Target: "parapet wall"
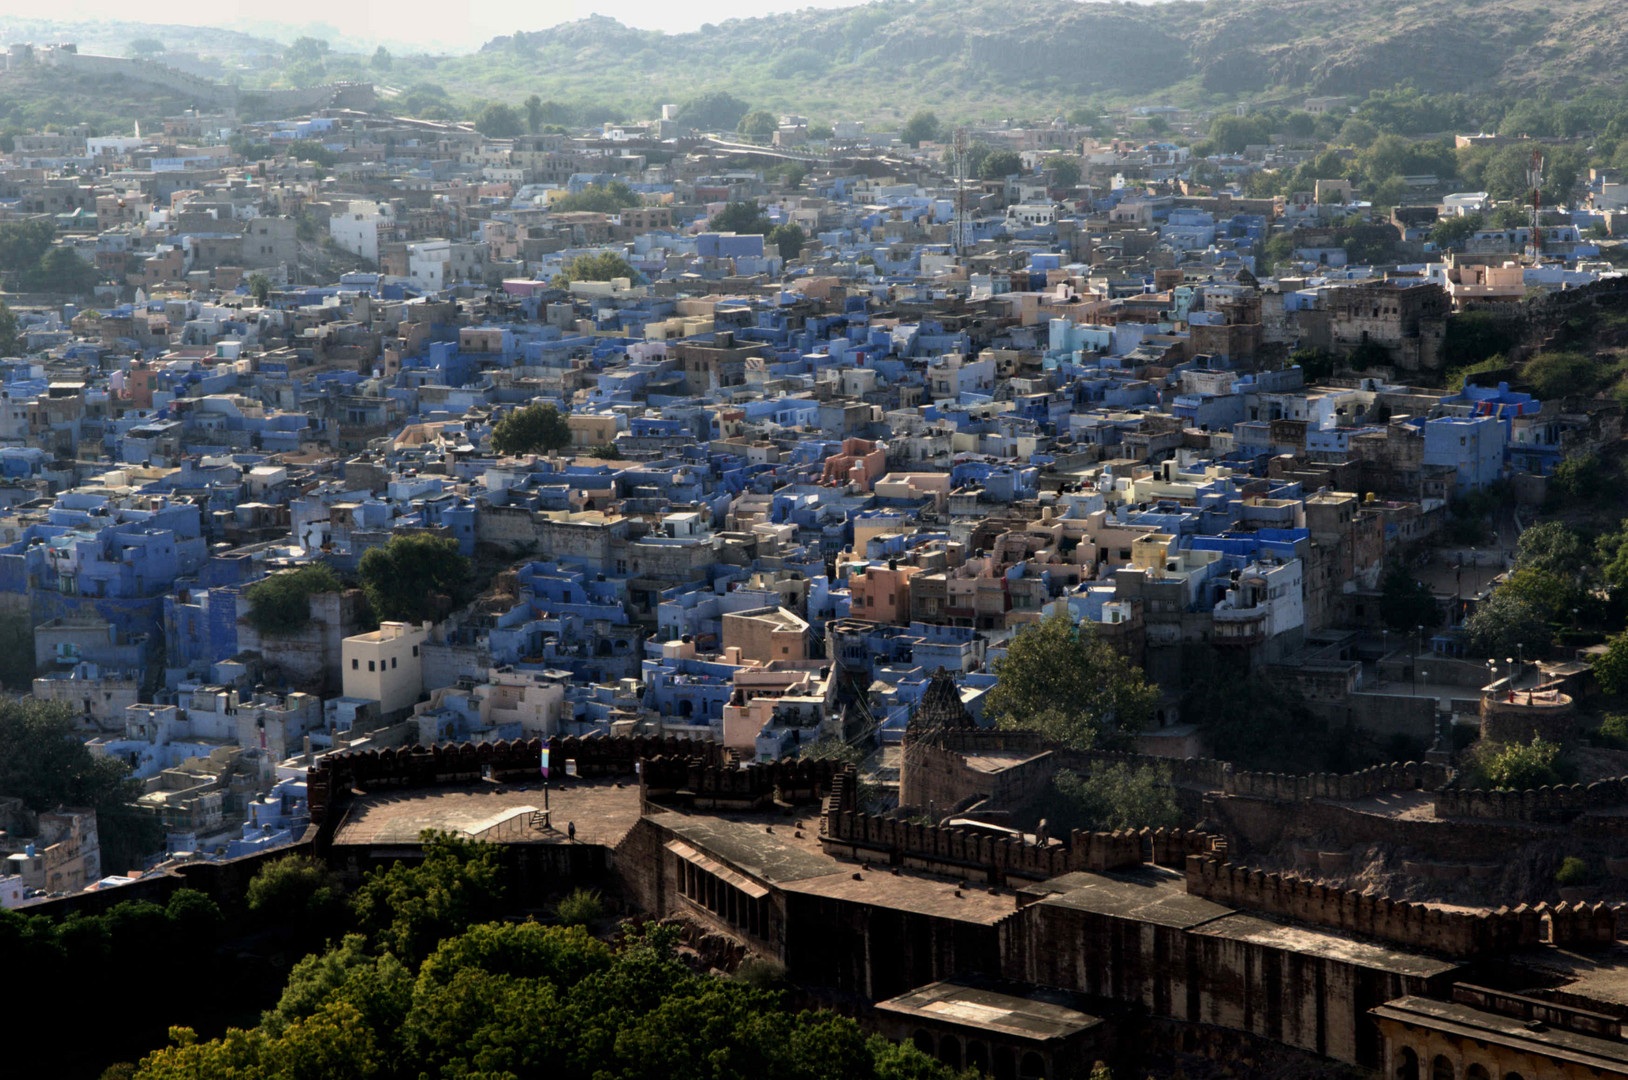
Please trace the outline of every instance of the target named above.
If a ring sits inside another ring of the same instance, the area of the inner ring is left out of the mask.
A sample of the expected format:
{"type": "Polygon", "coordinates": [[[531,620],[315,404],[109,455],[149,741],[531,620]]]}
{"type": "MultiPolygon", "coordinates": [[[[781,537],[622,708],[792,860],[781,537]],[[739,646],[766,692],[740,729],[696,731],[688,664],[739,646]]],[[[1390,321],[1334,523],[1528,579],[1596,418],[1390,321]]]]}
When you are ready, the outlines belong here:
{"type": "Polygon", "coordinates": [[[1229,795],[1289,801],[1320,799],[1347,801],[1395,790],[1437,790],[1449,781],[1449,770],[1444,766],[1421,762],[1393,763],[1346,774],[1322,773],[1300,775],[1238,770],[1229,762],[1204,758],[1171,759],[1152,755],[1103,751],[1058,751],[1059,768],[1082,770],[1122,763],[1135,767],[1155,766],[1169,769],[1175,784],[1200,786],[1229,795]]]}
{"type": "Polygon", "coordinates": [[[1457,958],[1465,958],[1546,944],[1568,947],[1609,946],[1617,940],[1616,912],[1602,903],[1539,904],[1477,911],[1450,910],[1351,891],[1291,877],[1233,865],[1211,855],[1194,854],[1186,862],[1187,892],[1223,905],[1263,912],[1457,958]]]}
{"type": "MultiPolygon", "coordinates": [[[[540,779],[540,762],[544,739],[444,744],[330,754],[308,770],[308,795],[312,824],[322,824],[331,808],[348,798],[352,789],[373,790],[467,783],[486,778],[502,781],[540,779]]],[[[579,778],[636,776],[642,760],[653,758],[721,766],[723,753],[717,744],[671,738],[552,736],[548,741],[551,776],[564,776],[570,767],[579,778]]]]}
{"type": "Polygon", "coordinates": [[[674,757],[663,755],[643,760],[639,774],[645,801],[678,802],[699,808],[763,809],[777,801],[792,805],[818,804],[837,784],[840,777],[852,783],[853,766],[834,759],[815,760],[799,759],[752,764],[737,768],[722,766],[715,761],[689,756],[674,757]]]}
{"type": "Polygon", "coordinates": [[[1474,818],[1511,821],[1566,821],[1588,811],[1621,806],[1628,801],[1628,777],[1616,777],[1585,784],[1557,785],[1517,791],[1505,790],[1466,789],[1447,787],[1436,791],[1436,813],[1439,818],[1474,818]]]}
{"type": "Polygon", "coordinates": [[[842,786],[827,799],[820,832],[821,845],[829,852],[997,882],[1018,878],[1038,881],[1079,870],[1111,870],[1151,863],[1180,868],[1189,854],[1225,851],[1225,840],[1194,830],[1160,828],[1106,832],[1074,831],[1061,840],[1029,840],[1020,835],[1002,835],[974,828],[925,824],[877,816],[844,807],[846,788],[842,786]]]}

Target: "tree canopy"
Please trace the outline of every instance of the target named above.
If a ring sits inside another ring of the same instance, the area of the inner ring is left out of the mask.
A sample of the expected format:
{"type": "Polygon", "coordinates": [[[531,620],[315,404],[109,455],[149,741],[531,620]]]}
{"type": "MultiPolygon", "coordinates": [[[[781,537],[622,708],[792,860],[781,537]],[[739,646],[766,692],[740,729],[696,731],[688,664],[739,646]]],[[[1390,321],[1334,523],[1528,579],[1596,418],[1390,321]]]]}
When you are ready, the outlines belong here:
{"type": "Polygon", "coordinates": [[[67,705],[24,698],[0,698],[0,792],[21,799],[28,808],[41,813],[63,806],[95,809],[105,873],[119,873],[141,867],[146,856],[162,848],[163,831],[156,817],[133,806],[143,786],[129,777],[129,768],[121,758],[92,754],[72,725],[72,713],[67,705]]]}
{"type": "Polygon", "coordinates": [[[294,965],[281,996],[252,1029],[230,1029],[218,1039],[201,1040],[191,1028],[171,1028],[169,1047],[146,1055],[134,1072],[136,1080],[189,1080],[202,1076],[257,1080],[339,1077],[400,1080],[429,1076],[492,1080],[546,1075],[554,1080],[645,1080],[656,1077],[756,1080],[767,1075],[792,1080],[952,1080],[952,1072],[914,1047],[866,1036],[854,1021],[826,1012],[792,1012],[779,992],[755,984],[768,980],[696,974],[677,959],[675,930],[657,925],[629,932],[614,949],[578,926],[496,921],[508,896],[495,847],[427,833],[423,861],[372,871],[352,901],[360,930],[294,965]]]}
{"type": "Polygon", "coordinates": [[[642,198],[623,181],[612,180],[604,184],[588,185],[580,191],[567,194],[555,199],[548,208],[555,212],[593,212],[614,214],[627,207],[636,207],[642,204],[642,198]]]}
{"type": "Polygon", "coordinates": [[[1151,717],[1158,690],[1116,650],[1086,626],[1077,625],[1067,614],[1057,613],[1020,630],[994,668],[998,683],[987,694],[985,710],[1001,727],[1037,729],[1049,739],[1081,750],[1102,742],[1111,742],[1143,729],[1151,717]]]}
{"type": "Polygon", "coordinates": [[[383,621],[401,621],[413,623],[443,618],[463,601],[469,573],[469,560],[457,551],[457,541],[425,533],[404,533],[393,536],[384,546],[369,549],[359,562],[358,575],[374,616],[383,621]]]}
{"type": "Polygon", "coordinates": [[[1180,824],[1180,813],[1175,798],[1168,766],[1133,766],[1117,762],[1083,776],[1069,770],[1061,770],[1054,779],[1055,797],[1046,803],[1046,813],[1054,832],[1063,829],[1109,830],[1167,827],[1180,824]]]}
{"type": "Polygon", "coordinates": [[[913,114],[901,130],[901,140],[913,147],[919,147],[920,143],[936,141],[940,138],[941,130],[939,121],[935,114],[929,111],[921,110],[913,114]]]}
{"type": "Polygon", "coordinates": [[[675,115],[678,122],[695,129],[713,131],[733,131],[750,109],[747,103],[727,92],[713,91],[690,98],[680,104],[675,115]]]}
{"type": "Polygon", "coordinates": [[[553,284],[563,288],[573,281],[599,281],[606,282],[621,278],[639,281],[640,275],[624,257],[613,252],[603,252],[596,255],[579,255],[564,265],[560,274],[556,275],[553,284]]]}
{"type": "Polygon", "coordinates": [[[474,125],[481,134],[489,138],[512,138],[524,133],[525,126],[519,114],[508,103],[494,102],[486,105],[475,118],[474,125]]]}
{"type": "Polygon", "coordinates": [[[774,114],[764,110],[755,110],[742,117],[737,126],[737,133],[750,139],[765,139],[774,135],[778,128],[778,119],[774,114]]]}
{"type": "Polygon", "coordinates": [[[979,167],[978,176],[985,180],[997,180],[1023,171],[1022,159],[1016,152],[1005,150],[996,150],[984,157],[979,167]]]}
{"type": "Polygon", "coordinates": [[[245,593],[250,606],[248,620],[262,634],[285,635],[301,630],[309,621],[309,596],[317,594],[338,591],[342,586],[337,576],[326,565],[316,563],[296,569],[273,574],[249,587],[245,593]]]}
{"type": "Polygon", "coordinates": [[[9,357],[17,355],[20,350],[20,339],[18,333],[18,323],[14,312],[4,302],[0,300],[0,357],[9,357]]]}
{"type": "Polygon", "coordinates": [[[494,427],[491,439],[493,450],[499,454],[510,455],[559,450],[571,444],[571,433],[565,417],[552,402],[543,402],[530,405],[510,412],[500,419],[494,427]]]}
{"type": "Polygon", "coordinates": [[[726,204],[724,209],[710,219],[708,227],[711,231],[744,234],[754,233],[764,235],[770,233],[775,227],[772,221],[756,203],[733,201],[726,204]]]}

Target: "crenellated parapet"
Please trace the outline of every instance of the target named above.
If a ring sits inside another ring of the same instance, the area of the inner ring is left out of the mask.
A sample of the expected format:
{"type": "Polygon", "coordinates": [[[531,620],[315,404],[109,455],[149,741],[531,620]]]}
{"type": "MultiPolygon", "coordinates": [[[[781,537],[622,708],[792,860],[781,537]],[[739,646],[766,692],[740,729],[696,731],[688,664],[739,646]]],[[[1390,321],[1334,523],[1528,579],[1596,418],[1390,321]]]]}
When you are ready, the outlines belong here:
{"type": "Polygon", "coordinates": [[[1617,940],[1617,912],[1603,903],[1526,904],[1495,909],[1452,909],[1353,891],[1300,878],[1232,864],[1213,855],[1195,854],[1186,859],[1187,892],[1227,906],[1270,914],[1461,959],[1547,944],[1559,947],[1605,947],[1617,940]]]}

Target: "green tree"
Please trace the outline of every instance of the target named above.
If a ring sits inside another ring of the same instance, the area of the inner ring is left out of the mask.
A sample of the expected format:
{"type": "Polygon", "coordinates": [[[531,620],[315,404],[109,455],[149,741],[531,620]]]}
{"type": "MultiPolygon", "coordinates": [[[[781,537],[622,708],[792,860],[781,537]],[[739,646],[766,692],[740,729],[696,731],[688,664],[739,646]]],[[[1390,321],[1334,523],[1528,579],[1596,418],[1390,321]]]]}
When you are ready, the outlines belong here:
{"type": "Polygon", "coordinates": [[[775,246],[782,259],[789,260],[797,258],[806,242],[806,235],[801,227],[795,224],[786,224],[774,228],[767,234],[766,242],[775,246]]]}
{"type": "Polygon", "coordinates": [[[1069,770],[1060,770],[1052,781],[1057,797],[1047,808],[1053,830],[1079,828],[1095,830],[1135,829],[1176,826],[1180,821],[1180,812],[1175,800],[1169,768],[1163,765],[1137,766],[1118,763],[1091,771],[1085,778],[1069,770]],[[1053,818],[1053,806],[1061,813],[1053,818]]]}
{"type": "Polygon", "coordinates": [[[275,573],[249,587],[244,594],[250,605],[248,620],[261,634],[284,636],[297,632],[309,623],[309,599],[312,595],[340,591],[342,584],[330,568],[321,563],[314,563],[297,569],[275,573]]]}
{"type": "Polygon", "coordinates": [[[460,839],[449,834],[427,831],[421,838],[424,856],[418,864],[398,863],[369,872],[351,900],[358,927],[375,951],[387,951],[414,967],[431,953],[439,942],[500,913],[507,886],[497,847],[460,839]]]}
{"type": "Polygon", "coordinates": [[[1475,611],[1464,623],[1468,646],[1473,654],[1484,657],[1510,657],[1523,648],[1527,655],[1535,655],[1546,647],[1551,637],[1551,631],[1542,611],[1525,597],[1501,588],[1478,604],[1475,611]]]}
{"type": "Polygon", "coordinates": [[[143,37],[131,41],[128,47],[128,54],[132,57],[140,59],[151,59],[167,51],[164,42],[158,39],[149,37],[143,37]]]}
{"type": "Polygon", "coordinates": [[[1000,150],[989,153],[980,164],[978,175],[982,180],[997,180],[1023,171],[1022,161],[1018,154],[1012,151],[1000,150]]]}
{"type": "Polygon", "coordinates": [[[1062,155],[1054,155],[1044,159],[1044,167],[1052,172],[1054,180],[1054,186],[1069,189],[1076,187],[1080,182],[1082,173],[1078,159],[1062,155]]]}
{"type": "Polygon", "coordinates": [[[51,247],[55,233],[54,224],[48,219],[37,219],[29,221],[0,223],[0,271],[21,272],[33,270],[51,247]]]}
{"type": "Polygon", "coordinates": [[[301,36],[285,49],[284,56],[286,63],[321,63],[329,53],[329,42],[309,36],[301,36]]]}
{"type": "Polygon", "coordinates": [[[1535,395],[1542,399],[1592,396],[1602,385],[1601,365],[1590,357],[1577,352],[1545,350],[1533,356],[1522,368],[1522,377],[1532,388],[1535,395]]]}
{"type": "Polygon", "coordinates": [[[494,425],[491,441],[494,452],[505,455],[514,455],[546,451],[556,451],[570,445],[571,434],[566,418],[553,403],[544,402],[509,412],[494,425]]]}
{"type": "Polygon", "coordinates": [[[1548,490],[1550,498],[1557,502],[1587,502],[1596,498],[1604,488],[1608,480],[1605,464],[1597,453],[1591,450],[1569,455],[1558,464],[1549,479],[1548,490]]]}
{"type": "Polygon", "coordinates": [[[778,129],[778,121],[775,115],[762,109],[745,114],[737,125],[737,133],[750,139],[759,140],[773,136],[778,129]]]}
{"type": "Polygon", "coordinates": [[[691,128],[706,131],[734,131],[749,109],[747,103],[727,92],[713,91],[693,97],[681,103],[675,114],[677,121],[691,128]]]}
{"type": "Polygon", "coordinates": [[[637,281],[641,275],[621,256],[611,251],[599,254],[578,256],[565,264],[560,274],[555,277],[553,284],[563,288],[573,281],[597,281],[606,282],[621,278],[637,281]]]}
{"type": "Polygon", "coordinates": [[[477,131],[488,138],[503,139],[512,138],[521,134],[525,129],[520,117],[510,105],[498,101],[486,105],[477,116],[474,122],[477,131]]]}
{"type": "MultiPolygon", "coordinates": [[[[623,181],[612,180],[604,184],[589,185],[578,191],[561,196],[551,203],[549,209],[558,213],[577,212],[618,213],[624,208],[642,206],[642,198],[623,181]]],[[[632,276],[628,274],[612,276],[632,276]]]]}
{"type": "Polygon", "coordinates": [[[26,288],[33,291],[72,295],[79,295],[91,292],[98,280],[96,269],[68,247],[53,247],[41,258],[35,270],[25,274],[23,279],[26,288]]]}
{"type": "Polygon", "coordinates": [[[1158,690],[1119,653],[1087,626],[1078,625],[1061,611],[1022,629],[1009,643],[1006,654],[993,669],[998,681],[986,698],[985,711],[1000,727],[1038,729],[1049,739],[1077,749],[1087,749],[1100,741],[1113,742],[1143,729],[1151,717],[1158,690]]]}
{"type": "Polygon", "coordinates": [[[343,926],[347,910],[341,894],[339,881],[322,860],[306,855],[290,855],[264,865],[250,881],[246,894],[248,909],[274,925],[286,927],[299,934],[330,932],[343,926]]]}
{"type": "Polygon", "coordinates": [[[1289,115],[1285,122],[1285,129],[1288,134],[1296,139],[1304,140],[1310,138],[1316,131],[1316,118],[1312,115],[1303,111],[1297,111],[1289,115]]]}
{"type": "Polygon", "coordinates": [[[370,65],[374,70],[382,73],[390,71],[393,66],[393,55],[381,44],[376,49],[370,60],[370,65]]]}
{"type": "Polygon", "coordinates": [[[18,335],[18,321],[13,311],[4,302],[0,300],[0,357],[10,357],[18,355],[21,350],[21,342],[18,335]]]}
{"type": "Polygon", "coordinates": [[[1290,366],[1299,366],[1307,383],[1315,383],[1329,378],[1337,368],[1337,358],[1323,347],[1301,346],[1292,353],[1289,359],[1290,366]]]}
{"type": "Polygon", "coordinates": [[[931,111],[921,110],[913,114],[901,130],[901,140],[912,147],[919,147],[922,142],[933,142],[940,138],[941,130],[938,118],[931,111]]]}
{"type": "Polygon", "coordinates": [[[1448,321],[1442,348],[1443,362],[1449,369],[1470,368],[1494,357],[1506,354],[1515,343],[1506,323],[1493,314],[1483,311],[1468,311],[1452,316],[1448,321]]]}
{"type": "Polygon", "coordinates": [[[1212,120],[1209,136],[1221,153],[1235,155],[1243,153],[1247,146],[1263,144],[1269,140],[1271,132],[1270,125],[1265,117],[1258,115],[1243,117],[1223,113],[1212,120]]]}
{"type": "Polygon", "coordinates": [[[367,550],[357,567],[360,582],[375,617],[383,621],[419,622],[443,618],[463,600],[467,587],[469,560],[457,552],[457,541],[424,533],[404,533],[393,536],[387,544],[367,550]]]}
{"type": "Polygon", "coordinates": [[[92,755],[72,724],[72,711],[64,704],[24,699],[0,699],[0,792],[21,799],[28,808],[40,813],[63,806],[95,809],[104,867],[109,874],[142,867],[145,856],[162,848],[163,831],[156,817],[133,806],[143,787],[129,777],[129,767],[117,757],[92,755]]]}
{"type": "Polygon", "coordinates": [[[265,274],[259,273],[250,274],[247,284],[249,291],[256,304],[262,307],[266,306],[269,302],[272,285],[270,280],[265,274]]]}
{"type": "Polygon", "coordinates": [[[1575,575],[1582,570],[1589,553],[1581,537],[1563,522],[1550,520],[1536,523],[1521,533],[1518,541],[1516,563],[1518,568],[1535,570],[1558,575],[1575,575]]]}
{"type": "Polygon", "coordinates": [[[1419,626],[1433,628],[1441,624],[1442,618],[1441,610],[1429,588],[1412,577],[1399,562],[1391,566],[1382,580],[1379,609],[1383,623],[1392,629],[1410,632],[1419,626]]]}
{"type": "Polygon", "coordinates": [[[528,131],[532,134],[537,134],[540,130],[543,123],[544,109],[544,104],[540,96],[534,93],[527,97],[523,103],[528,131]]]}
{"type": "Polygon", "coordinates": [[[774,229],[773,221],[754,203],[733,201],[726,204],[725,208],[709,220],[708,229],[715,232],[732,232],[740,234],[756,233],[766,235],[774,229]]]}
{"type": "Polygon", "coordinates": [[[1462,783],[1464,787],[1504,790],[1528,790],[1557,783],[1560,778],[1558,767],[1561,745],[1534,735],[1530,743],[1511,742],[1505,743],[1482,741],[1468,756],[1466,776],[1462,783]]]}
{"type": "Polygon", "coordinates": [[[338,156],[318,140],[292,140],[288,146],[287,156],[296,160],[313,162],[325,169],[330,168],[338,162],[338,156]]]}
{"type": "Polygon", "coordinates": [[[1484,219],[1479,212],[1439,218],[1430,230],[1429,240],[1441,248],[1458,248],[1484,226],[1484,219]]]}
{"type": "Polygon", "coordinates": [[[1620,694],[1628,691],[1628,632],[1616,634],[1608,641],[1606,651],[1593,661],[1593,670],[1596,678],[1602,688],[1609,694],[1620,694]]]}

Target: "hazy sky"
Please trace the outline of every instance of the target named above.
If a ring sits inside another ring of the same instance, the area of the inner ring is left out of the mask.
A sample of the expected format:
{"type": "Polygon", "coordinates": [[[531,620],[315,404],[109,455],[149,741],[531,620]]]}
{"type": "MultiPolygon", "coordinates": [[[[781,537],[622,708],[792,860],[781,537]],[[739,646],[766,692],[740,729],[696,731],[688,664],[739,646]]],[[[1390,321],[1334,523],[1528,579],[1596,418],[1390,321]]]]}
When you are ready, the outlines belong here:
{"type": "Polygon", "coordinates": [[[287,27],[313,23],[327,23],[347,38],[408,43],[429,50],[463,49],[516,30],[532,31],[593,14],[608,15],[630,26],[674,32],[694,30],[704,23],[817,7],[824,8],[851,6],[863,0],[714,0],[704,5],[667,0],[375,0],[221,0],[209,0],[183,5],[132,5],[126,0],[60,0],[45,6],[34,0],[0,0],[0,14],[37,18],[100,19],[230,27],[264,33],[268,16],[287,27]]]}

